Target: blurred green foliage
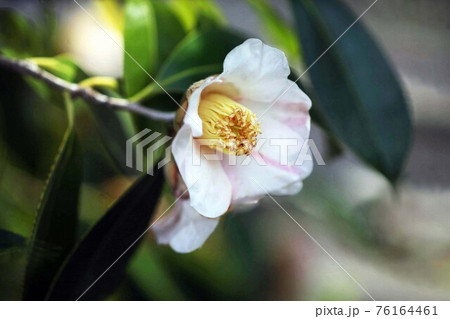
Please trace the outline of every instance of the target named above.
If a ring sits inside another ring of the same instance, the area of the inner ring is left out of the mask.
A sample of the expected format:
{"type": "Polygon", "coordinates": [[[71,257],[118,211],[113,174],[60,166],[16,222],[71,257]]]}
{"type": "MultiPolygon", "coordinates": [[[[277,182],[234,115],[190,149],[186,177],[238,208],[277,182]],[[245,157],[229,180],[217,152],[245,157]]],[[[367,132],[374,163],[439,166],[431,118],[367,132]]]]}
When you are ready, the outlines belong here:
{"type": "Polygon", "coordinates": [[[255,10],[260,20],[260,23],[263,30],[267,35],[274,46],[284,51],[290,63],[297,65],[300,61],[300,46],[297,40],[295,32],[291,26],[283,18],[267,0],[248,0],[255,10]]]}
{"type": "MultiPolygon", "coordinates": [[[[252,214],[229,216],[208,245],[191,255],[177,255],[166,247],[157,247],[152,237],[138,238],[148,226],[163,193],[164,177],[160,174],[154,177],[147,175],[135,181],[135,172],[125,168],[125,141],[144,127],[170,133],[171,126],[126,113],[106,110],[57,92],[37,81],[0,67],[0,268],[0,299],[35,299],[76,300],[137,238],[142,239],[82,298],[87,299],[218,300],[247,300],[276,298],[276,279],[282,278],[252,225],[252,214]]],[[[186,89],[194,82],[221,72],[223,60],[228,52],[248,38],[230,26],[214,1],[200,0],[153,1],[149,0],[97,1],[106,17],[123,35],[124,53],[122,76],[115,81],[98,82],[95,88],[110,96],[126,98],[160,110],[177,110],[176,105],[149,76],[153,77],[173,96],[180,100],[186,89]]],[[[313,120],[324,128],[336,145],[346,145],[357,155],[393,182],[398,179],[407,153],[411,131],[406,103],[395,75],[368,32],[359,23],[308,72],[309,82],[298,83],[314,98],[313,120]]],[[[295,27],[284,20],[267,1],[253,1],[249,2],[260,19],[264,31],[273,44],[286,52],[291,64],[310,66],[356,18],[353,14],[338,1],[290,0],[295,27]]],[[[16,10],[0,8],[0,54],[26,59],[66,81],[95,83],[72,57],[61,51],[57,41],[60,22],[54,6],[47,2],[32,21],[16,10]]],[[[374,238],[365,229],[367,223],[333,209],[335,219],[355,230],[355,236],[370,241],[374,238]]]]}
{"type": "Polygon", "coordinates": [[[79,192],[82,175],[82,157],[74,127],[74,113],[73,106],[69,93],[64,93],[65,100],[68,117],[68,126],[56,156],[39,202],[35,219],[33,232],[29,241],[28,261],[26,270],[23,296],[25,300],[42,300],[48,289],[60,266],[76,242],[78,219],[78,202],[79,192]]]}

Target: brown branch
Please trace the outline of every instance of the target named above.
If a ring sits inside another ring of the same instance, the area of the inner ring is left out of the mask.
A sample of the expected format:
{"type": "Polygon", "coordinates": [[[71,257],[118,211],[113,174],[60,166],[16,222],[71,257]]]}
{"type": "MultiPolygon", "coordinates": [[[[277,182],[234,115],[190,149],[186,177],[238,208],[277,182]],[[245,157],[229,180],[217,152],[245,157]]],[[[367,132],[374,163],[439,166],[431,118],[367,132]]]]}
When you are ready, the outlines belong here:
{"type": "Polygon", "coordinates": [[[79,86],[79,85],[64,80],[40,68],[34,63],[24,60],[20,60],[7,57],[0,55],[0,65],[22,74],[31,76],[48,84],[49,86],[58,90],[68,91],[72,97],[79,97],[88,102],[102,106],[103,106],[112,110],[119,110],[131,112],[156,120],[168,122],[173,121],[175,117],[175,112],[167,112],[151,109],[136,103],[132,103],[125,99],[111,97],[100,93],[92,88],[79,86]]]}

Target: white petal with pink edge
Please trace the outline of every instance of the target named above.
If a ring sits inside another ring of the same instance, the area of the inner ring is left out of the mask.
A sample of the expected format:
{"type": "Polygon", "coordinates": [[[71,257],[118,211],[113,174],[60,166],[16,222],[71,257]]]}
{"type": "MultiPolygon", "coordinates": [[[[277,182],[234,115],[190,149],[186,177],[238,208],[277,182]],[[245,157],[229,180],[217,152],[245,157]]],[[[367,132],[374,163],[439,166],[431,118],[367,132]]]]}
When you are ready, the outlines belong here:
{"type": "Polygon", "coordinates": [[[215,160],[209,161],[201,154],[201,148],[197,141],[193,138],[190,126],[184,125],[178,132],[173,141],[172,146],[172,152],[180,174],[189,191],[190,205],[199,213],[206,217],[213,218],[217,217],[225,213],[229,208],[231,201],[231,185],[220,162],[215,160]]]}
{"type": "Polygon", "coordinates": [[[167,217],[163,217],[152,226],[152,229],[156,237],[159,244],[170,245],[175,252],[182,253],[188,253],[200,248],[215,229],[218,223],[218,219],[212,219],[204,217],[192,208],[187,200],[181,200],[176,203],[172,211],[169,212],[167,217]]]}

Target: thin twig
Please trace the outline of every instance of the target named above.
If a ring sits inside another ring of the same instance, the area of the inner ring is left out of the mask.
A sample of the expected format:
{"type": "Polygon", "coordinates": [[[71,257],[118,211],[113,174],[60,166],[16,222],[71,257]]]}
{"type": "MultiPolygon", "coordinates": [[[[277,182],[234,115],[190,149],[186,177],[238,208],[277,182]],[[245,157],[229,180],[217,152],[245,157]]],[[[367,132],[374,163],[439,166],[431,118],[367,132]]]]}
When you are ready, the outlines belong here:
{"type": "Polygon", "coordinates": [[[175,112],[167,112],[150,109],[139,104],[131,102],[125,99],[110,97],[100,93],[92,88],[79,86],[79,85],[64,80],[40,68],[35,64],[29,61],[14,59],[0,55],[0,65],[22,74],[31,76],[46,83],[51,87],[59,90],[68,91],[72,97],[79,97],[88,102],[102,106],[103,106],[112,110],[119,110],[131,112],[156,120],[168,122],[173,121],[175,117],[175,112]]]}

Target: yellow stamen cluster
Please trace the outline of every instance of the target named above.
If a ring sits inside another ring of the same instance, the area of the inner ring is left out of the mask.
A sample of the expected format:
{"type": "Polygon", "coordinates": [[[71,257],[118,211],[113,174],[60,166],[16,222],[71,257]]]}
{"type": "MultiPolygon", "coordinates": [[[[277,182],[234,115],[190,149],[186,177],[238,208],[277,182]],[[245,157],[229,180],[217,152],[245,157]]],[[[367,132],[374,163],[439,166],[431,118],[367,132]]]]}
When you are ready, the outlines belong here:
{"type": "Polygon", "coordinates": [[[236,102],[230,98],[224,95],[215,93],[209,93],[201,98],[198,111],[203,124],[203,134],[202,139],[208,139],[208,145],[225,153],[237,155],[249,155],[257,142],[257,136],[261,133],[259,124],[254,113],[246,107],[236,102]]]}

